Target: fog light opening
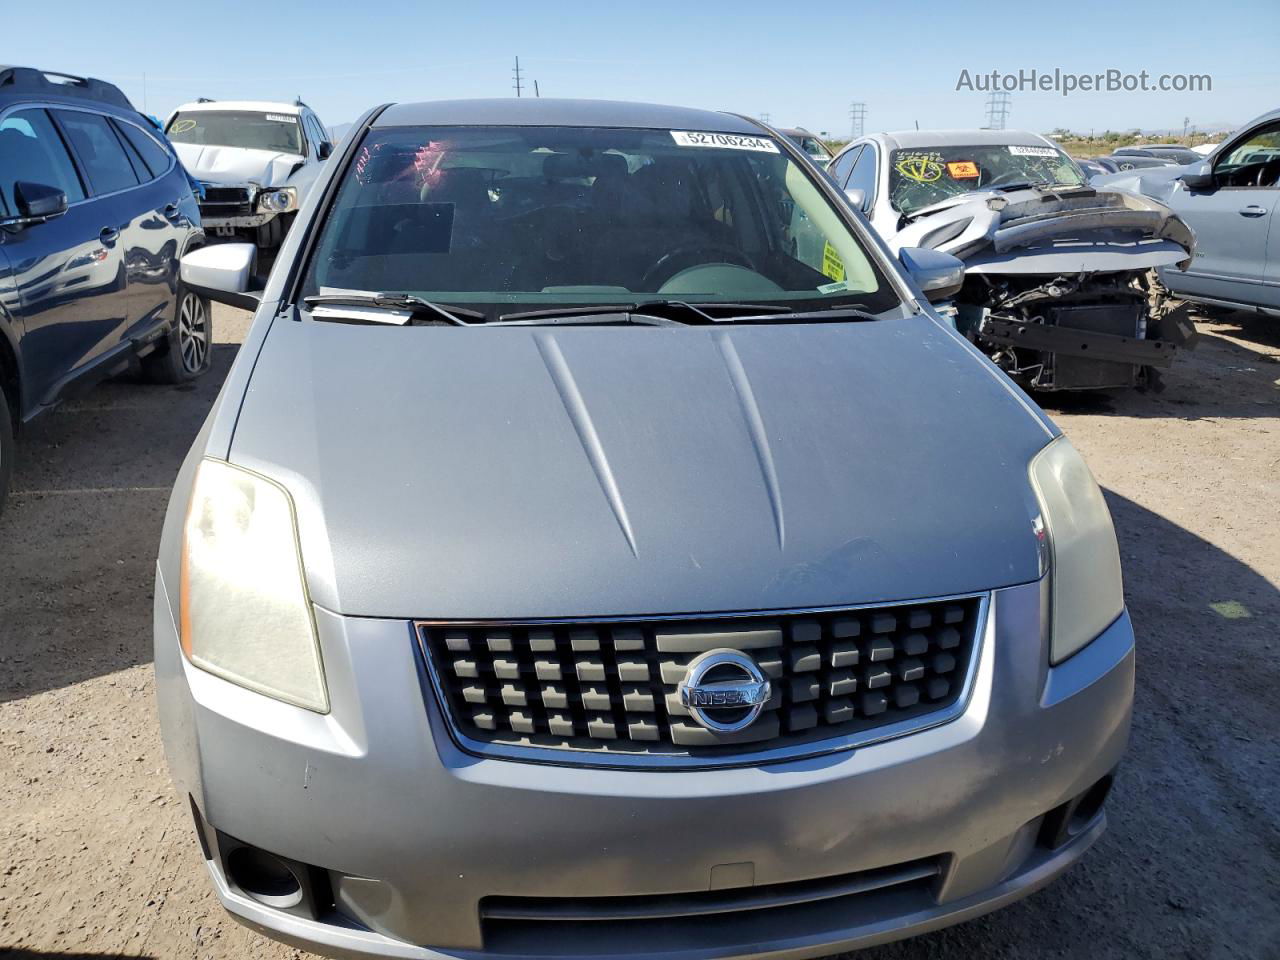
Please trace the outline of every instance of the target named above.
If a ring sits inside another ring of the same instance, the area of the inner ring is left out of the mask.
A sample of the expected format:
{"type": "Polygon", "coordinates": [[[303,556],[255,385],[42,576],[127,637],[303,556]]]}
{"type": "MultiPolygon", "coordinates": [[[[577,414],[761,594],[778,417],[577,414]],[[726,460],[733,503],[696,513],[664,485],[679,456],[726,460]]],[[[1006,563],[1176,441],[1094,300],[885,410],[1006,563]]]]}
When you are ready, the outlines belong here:
{"type": "Polygon", "coordinates": [[[248,896],[264,905],[279,908],[287,908],[295,906],[301,902],[303,895],[302,884],[289,865],[279,857],[254,847],[240,845],[226,857],[226,869],[230,880],[248,896]]]}
{"type": "Polygon", "coordinates": [[[1048,813],[1045,817],[1040,836],[1040,845],[1052,850],[1057,849],[1086,831],[1101,812],[1113,784],[1114,774],[1107,774],[1084,791],[1048,813]]]}
{"type": "Polygon", "coordinates": [[[1074,836],[1084,831],[1100,812],[1110,791],[1113,781],[1113,776],[1108,774],[1093,785],[1077,799],[1067,826],[1068,836],[1074,836]]]}

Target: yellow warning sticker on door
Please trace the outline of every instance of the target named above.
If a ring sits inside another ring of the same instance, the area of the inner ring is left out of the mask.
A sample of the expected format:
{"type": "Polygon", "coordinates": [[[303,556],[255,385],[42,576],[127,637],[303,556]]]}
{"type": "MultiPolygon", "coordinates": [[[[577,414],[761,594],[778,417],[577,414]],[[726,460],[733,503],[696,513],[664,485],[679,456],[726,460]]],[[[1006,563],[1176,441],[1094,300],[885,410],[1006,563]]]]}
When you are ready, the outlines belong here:
{"type": "Polygon", "coordinates": [[[845,280],[845,268],[842,260],[834,247],[828,242],[824,242],[822,273],[837,282],[845,280]]]}

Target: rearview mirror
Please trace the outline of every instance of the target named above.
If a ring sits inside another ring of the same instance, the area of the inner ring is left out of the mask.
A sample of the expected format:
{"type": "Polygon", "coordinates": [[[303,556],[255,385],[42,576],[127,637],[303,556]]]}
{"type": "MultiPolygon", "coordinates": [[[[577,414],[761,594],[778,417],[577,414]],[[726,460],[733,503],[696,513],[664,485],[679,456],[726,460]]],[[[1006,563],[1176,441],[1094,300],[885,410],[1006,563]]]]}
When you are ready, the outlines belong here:
{"type": "Polygon", "coordinates": [[[1207,162],[1202,162],[1192,166],[1180,178],[1189,189],[1198,190],[1212,189],[1214,185],[1214,177],[1211,164],[1207,162]]]}
{"type": "Polygon", "coordinates": [[[964,277],[964,265],[961,260],[949,254],[927,248],[910,247],[899,250],[899,259],[921,291],[930,302],[936,302],[950,298],[962,288],[964,277]]]}
{"type": "Polygon", "coordinates": [[[859,188],[850,188],[845,190],[846,197],[851,206],[860,211],[864,209],[865,202],[866,198],[864,190],[859,188]]]}
{"type": "Polygon", "coordinates": [[[248,310],[256,310],[260,303],[260,291],[251,289],[257,249],[252,243],[228,243],[202,247],[187,253],[180,259],[180,274],[183,284],[189,289],[211,300],[248,310]]]}
{"type": "Polygon", "coordinates": [[[4,226],[21,227],[39,224],[66,213],[68,206],[66,195],[61,189],[45,184],[18,180],[14,185],[13,192],[18,215],[0,221],[4,226]]]}
{"type": "Polygon", "coordinates": [[[328,141],[323,141],[318,144],[317,150],[318,158],[322,161],[327,159],[332,155],[333,149],[333,144],[328,141]]]}

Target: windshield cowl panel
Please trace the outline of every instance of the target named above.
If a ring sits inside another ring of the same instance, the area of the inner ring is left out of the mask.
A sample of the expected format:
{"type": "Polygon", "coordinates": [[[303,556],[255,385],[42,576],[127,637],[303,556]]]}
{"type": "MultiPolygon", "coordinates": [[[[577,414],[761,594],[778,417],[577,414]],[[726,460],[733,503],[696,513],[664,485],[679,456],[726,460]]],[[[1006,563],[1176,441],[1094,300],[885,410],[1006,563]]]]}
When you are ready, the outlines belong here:
{"type": "Polygon", "coordinates": [[[889,200],[894,209],[908,216],[962,194],[1031,186],[1070,189],[1086,185],[1086,179],[1073,161],[1058,148],[1044,145],[1007,144],[987,144],[967,146],[918,147],[891,151],[889,162],[889,200]]]}
{"type": "Polygon", "coordinates": [[[366,134],[325,218],[304,280],[304,296],[339,290],[394,291],[426,300],[484,310],[490,319],[520,311],[666,301],[711,304],[722,301],[804,310],[851,303],[876,314],[900,303],[892,286],[814,180],[770,138],[655,129],[516,127],[378,127],[366,134]]]}

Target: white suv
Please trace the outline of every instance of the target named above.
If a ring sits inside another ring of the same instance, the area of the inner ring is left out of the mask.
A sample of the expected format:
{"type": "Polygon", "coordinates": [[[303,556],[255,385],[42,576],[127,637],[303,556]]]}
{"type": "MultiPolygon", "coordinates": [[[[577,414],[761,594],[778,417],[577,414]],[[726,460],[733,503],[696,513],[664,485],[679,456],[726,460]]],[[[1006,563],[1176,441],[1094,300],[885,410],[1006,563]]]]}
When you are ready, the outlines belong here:
{"type": "Polygon", "coordinates": [[[178,107],[166,120],[165,131],[186,168],[204,187],[199,209],[208,236],[251,240],[263,251],[278,249],[322,162],[333,152],[329,134],[314,112],[302,102],[218,101],[204,99],[178,107]]]}

